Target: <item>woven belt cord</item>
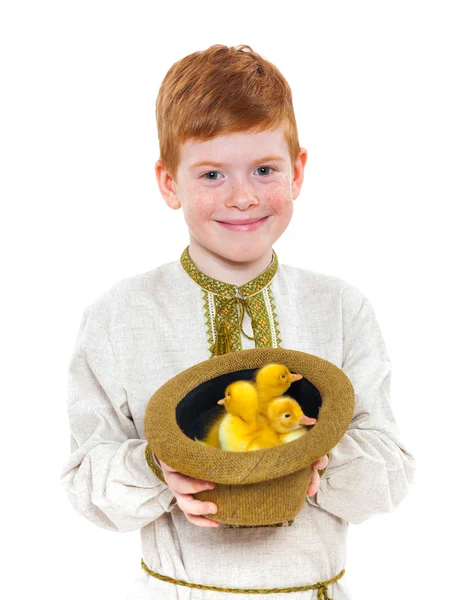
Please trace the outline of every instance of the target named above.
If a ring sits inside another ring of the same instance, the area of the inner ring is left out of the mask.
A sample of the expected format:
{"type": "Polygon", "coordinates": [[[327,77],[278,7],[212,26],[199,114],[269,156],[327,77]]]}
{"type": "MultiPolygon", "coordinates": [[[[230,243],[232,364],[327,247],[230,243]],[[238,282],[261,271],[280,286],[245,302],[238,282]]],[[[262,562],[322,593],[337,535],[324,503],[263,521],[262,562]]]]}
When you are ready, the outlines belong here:
{"type": "Polygon", "coordinates": [[[317,589],[317,600],[332,600],[328,595],[327,586],[338,581],[345,573],[345,569],[333,578],[323,582],[319,582],[313,585],[292,587],[288,588],[277,588],[251,589],[227,588],[191,583],[181,580],[174,579],[170,577],[160,574],[149,569],[142,558],[141,563],[142,568],[150,575],[164,581],[175,584],[193,588],[210,590],[222,592],[249,594],[257,593],[261,594],[280,593],[285,593],[303,591],[307,591],[317,589]]]}

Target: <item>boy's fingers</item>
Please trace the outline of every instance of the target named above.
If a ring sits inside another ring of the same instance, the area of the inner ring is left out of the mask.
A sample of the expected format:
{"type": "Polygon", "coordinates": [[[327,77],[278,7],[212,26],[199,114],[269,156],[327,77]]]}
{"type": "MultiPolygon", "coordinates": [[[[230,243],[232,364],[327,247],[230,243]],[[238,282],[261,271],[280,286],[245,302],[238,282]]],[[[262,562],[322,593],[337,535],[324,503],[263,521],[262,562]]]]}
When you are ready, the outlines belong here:
{"type": "Polygon", "coordinates": [[[207,489],[213,489],[214,485],[213,483],[191,478],[177,471],[168,465],[160,461],[164,477],[170,488],[180,493],[191,494],[207,489]]]}
{"type": "Polygon", "coordinates": [[[169,487],[174,495],[174,500],[185,515],[188,521],[195,525],[203,527],[218,527],[220,524],[202,515],[217,513],[217,507],[214,503],[201,501],[194,498],[192,494],[208,489],[213,489],[216,485],[213,483],[191,478],[179,472],[160,461],[164,477],[169,487]]]}
{"type": "Polygon", "coordinates": [[[188,521],[195,525],[203,527],[219,527],[219,523],[211,520],[205,517],[187,514],[185,514],[186,517],[188,521]]]}
{"type": "Polygon", "coordinates": [[[205,502],[195,499],[192,495],[188,494],[181,494],[173,491],[180,509],[186,514],[194,515],[198,515],[215,514],[217,511],[217,507],[215,503],[209,502],[205,502]]]}
{"type": "Polygon", "coordinates": [[[320,477],[317,469],[313,467],[312,477],[311,478],[311,482],[308,488],[307,493],[308,496],[313,496],[318,490],[320,482],[320,477]]]}
{"type": "Polygon", "coordinates": [[[176,469],[174,469],[165,463],[160,459],[157,460],[159,461],[161,468],[162,466],[162,470],[165,470],[169,472],[176,472],[176,469]]]}
{"type": "Polygon", "coordinates": [[[317,469],[321,470],[325,468],[326,468],[327,464],[328,466],[329,460],[327,455],[323,455],[325,456],[320,457],[312,466],[317,469]]]}
{"type": "Polygon", "coordinates": [[[207,482],[201,480],[193,479],[178,472],[173,471],[171,472],[164,473],[166,481],[173,492],[175,491],[181,494],[193,494],[208,489],[212,489],[216,486],[213,483],[207,482]]]}

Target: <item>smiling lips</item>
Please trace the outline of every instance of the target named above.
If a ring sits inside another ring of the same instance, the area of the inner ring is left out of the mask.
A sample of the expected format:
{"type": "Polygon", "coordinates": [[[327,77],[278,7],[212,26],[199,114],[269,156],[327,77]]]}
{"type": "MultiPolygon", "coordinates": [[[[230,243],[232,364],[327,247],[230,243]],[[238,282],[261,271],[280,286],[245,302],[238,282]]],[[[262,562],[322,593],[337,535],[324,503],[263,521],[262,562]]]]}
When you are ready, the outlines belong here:
{"type": "Polygon", "coordinates": [[[237,221],[227,222],[218,221],[219,224],[231,230],[240,231],[250,231],[256,229],[268,219],[268,216],[256,219],[250,219],[241,221],[237,221]]]}

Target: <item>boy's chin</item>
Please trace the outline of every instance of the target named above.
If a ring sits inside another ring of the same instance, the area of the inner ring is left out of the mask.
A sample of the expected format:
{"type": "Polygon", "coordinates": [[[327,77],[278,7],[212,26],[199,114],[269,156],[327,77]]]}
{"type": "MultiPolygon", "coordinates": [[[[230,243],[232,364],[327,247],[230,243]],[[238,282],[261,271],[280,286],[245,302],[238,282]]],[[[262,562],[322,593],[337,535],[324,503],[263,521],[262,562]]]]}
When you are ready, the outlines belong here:
{"type": "Polygon", "coordinates": [[[248,248],[244,245],[230,248],[223,246],[217,247],[211,250],[226,260],[239,263],[248,263],[256,261],[266,254],[271,255],[272,245],[259,244],[257,247],[255,244],[248,248]]]}

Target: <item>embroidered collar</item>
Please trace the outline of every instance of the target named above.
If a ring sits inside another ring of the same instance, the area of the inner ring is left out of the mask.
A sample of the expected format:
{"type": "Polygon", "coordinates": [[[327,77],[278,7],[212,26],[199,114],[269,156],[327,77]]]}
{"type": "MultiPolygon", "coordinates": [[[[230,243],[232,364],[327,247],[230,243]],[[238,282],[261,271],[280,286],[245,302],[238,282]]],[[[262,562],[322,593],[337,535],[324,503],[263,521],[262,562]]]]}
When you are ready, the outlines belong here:
{"type": "Polygon", "coordinates": [[[196,267],[189,254],[187,245],[180,258],[180,262],[187,273],[200,287],[209,292],[231,299],[236,298],[239,292],[243,298],[255,295],[266,287],[270,283],[277,271],[278,265],[277,255],[273,249],[272,253],[273,257],[271,263],[267,269],[255,278],[245,284],[238,286],[215,279],[205,274],[196,267]]]}
{"type": "Polygon", "coordinates": [[[241,286],[226,283],[210,277],[200,271],[192,261],[186,247],[181,256],[180,261],[187,274],[199,285],[202,290],[207,338],[211,357],[242,349],[241,334],[255,342],[255,347],[281,347],[281,340],[273,296],[270,284],[278,268],[278,260],[274,250],[271,264],[265,271],[252,280],[241,286]],[[243,328],[243,321],[245,312],[250,316],[253,332],[253,336],[248,335],[243,328]]]}

